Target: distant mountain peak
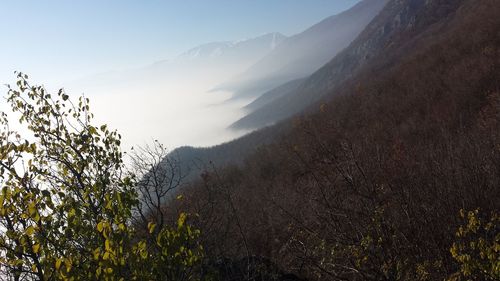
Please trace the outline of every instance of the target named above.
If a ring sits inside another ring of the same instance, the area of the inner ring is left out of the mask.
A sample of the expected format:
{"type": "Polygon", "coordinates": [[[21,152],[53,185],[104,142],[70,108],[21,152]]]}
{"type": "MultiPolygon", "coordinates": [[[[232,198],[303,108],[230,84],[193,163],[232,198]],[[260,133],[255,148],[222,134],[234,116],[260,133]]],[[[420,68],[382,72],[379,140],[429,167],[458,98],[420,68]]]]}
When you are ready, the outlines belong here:
{"type": "Polygon", "coordinates": [[[273,33],[272,35],[271,48],[273,51],[279,44],[280,43],[287,37],[280,33],[273,33]]]}
{"type": "Polygon", "coordinates": [[[187,51],[178,56],[178,58],[183,59],[196,59],[202,57],[215,57],[221,54],[223,49],[229,48],[233,46],[232,42],[212,42],[210,43],[202,44],[187,51]]]}
{"type": "Polygon", "coordinates": [[[269,32],[251,38],[247,38],[231,42],[235,45],[243,43],[254,40],[271,40],[271,42],[275,41],[279,41],[287,38],[288,37],[279,32],[269,32]]]}
{"type": "Polygon", "coordinates": [[[272,51],[282,42],[288,37],[278,32],[271,32],[252,38],[234,41],[228,41],[212,42],[200,45],[185,52],[178,56],[178,59],[184,59],[188,60],[199,59],[207,59],[216,58],[232,52],[232,50],[241,49],[254,49],[262,51],[272,51]]]}

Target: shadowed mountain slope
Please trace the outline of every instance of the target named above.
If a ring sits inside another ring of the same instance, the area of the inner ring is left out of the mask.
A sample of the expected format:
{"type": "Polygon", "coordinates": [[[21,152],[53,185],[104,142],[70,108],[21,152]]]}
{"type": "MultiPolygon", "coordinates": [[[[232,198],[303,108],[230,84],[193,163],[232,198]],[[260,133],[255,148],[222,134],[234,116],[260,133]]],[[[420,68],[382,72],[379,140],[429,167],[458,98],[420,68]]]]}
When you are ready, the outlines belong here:
{"type": "Polygon", "coordinates": [[[443,22],[448,13],[453,12],[462,1],[456,0],[443,0],[446,4],[431,1],[426,4],[418,0],[407,0],[403,1],[390,1],[380,13],[353,42],[352,44],[310,77],[290,83],[276,89],[280,96],[241,119],[232,125],[232,129],[246,129],[266,126],[280,120],[285,120],[262,131],[256,131],[250,135],[259,137],[245,137],[210,148],[183,148],[184,153],[178,155],[182,164],[191,167],[197,166],[195,174],[199,174],[201,165],[193,165],[193,159],[206,164],[212,162],[218,167],[229,164],[241,164],[242,157],[254,151],[255,148],[280,136],[274,131],[280,131],[282,126],[289,127],[290,120],[285,119],[302,112],[317,111],[320,102],[334,97],[341,89],[343,84],[362,70],[375,73],[396,63],[403,58],[409,51],[419,49],[414,41],[423,36],[430,27],[439,22],[443,22]],[[266,142],[258,142],[264,138],[266,142]]]}
{"type": "MultiPolygon", "coordinates": [[[[237,259],[247,256],[260,256],[275,262],[279,268],[311,281],[357,280],[498,280],[498,254],[483,255],[476,249],[476,243],[482,243],[489,253],[495,253],[499,233],[500,165],[500,2],[496,0],[392,0],[377,20],[373,32],[381,34],[368,45],[360,45],[359,51],[371,58],[343,57],[362,65],[331,92],[329,101],[295,119],[293,128],[271,144],[262,146],[239,166],[231,166],[204,175],[202,180],[187,187],[181,206],[201,215],[197,222],[202,231],[207,256],[215,258],[226,257],[237,259]],[[390,32],[390,39],[378,40],[385,37],[383,31],[390,32]]],[[[336,72],[326,68],[318,78],[319,87],[336,72]]]]}

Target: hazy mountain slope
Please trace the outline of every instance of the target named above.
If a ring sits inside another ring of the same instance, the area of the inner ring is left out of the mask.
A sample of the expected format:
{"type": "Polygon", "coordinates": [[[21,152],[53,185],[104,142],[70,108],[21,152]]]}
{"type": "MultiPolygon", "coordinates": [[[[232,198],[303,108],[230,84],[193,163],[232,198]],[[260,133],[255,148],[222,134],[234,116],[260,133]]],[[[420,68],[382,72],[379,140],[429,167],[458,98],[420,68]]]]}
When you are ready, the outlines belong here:
{"type": "Polygon", "coordinates": [[[364,66],[377,60],[383,60],[379,67],[385,67],[395,61],[398,54],[402,52],[400,44],[405,44],[404,40],[425,31],[425,28],[441,19],[439,15],[444,15],[455,7],[459,1],[453,1],[433,12],[439,16],[429,17],[419,13],[430,13],[434,1],[422,1],[414,0],[409,2],[403,1],[390,2],[385,8],[366,28],[352,44],[324,66],[306,79],[303,83],[283,97],[277,99],[244,117],[233,124],[231,128],[240,129],[248,129],[262,127],[296,114],[322,99],[326,95],[335,91],[342,82],[351,77],[364,66]],[[400,48],[399,53],[394,52],[395,47],[400,48]]]}
{"type": "MultiPolygon", "coordinates": [[[[236,42],[218,42],[207,44],[194,48],[171,60],[161,61],[144,67],[107,73],[86,78],[74,83],[67,83],[66,88],[72,92],[83,93],[94,101],[93,107],[98,116],[113,116],[111,125],[124,133],[125,147],[149,142],[152,135],[167,146],[173,148],[188,144],[192,145],[207,146],[224,142],[241,136],[242,132],[232,132],[226,128],[241,116],[242,103],[224,103],[230,97],[229,93],[208,94],[209,90],[235,73],[244,69],[274,49],[285,38],[277,33],[271,33],[250,39],[236,42]],[[140,112],[140,117],[133,113],[140,112]]],[[[100,121],[109,123],[108,119],[100,121]]]]}
{"type": "Polygon", "coordinates": [[[159,61],[145,67],[123,71],[116,71],[100,74],[82,79],[73,83],[77,87],[85,86],[86,89],[100,88],[98,90],[116,90],[120,85],[141,84],[145,84],[150,82],[154,85],[164,81],[176,81],[177,79],[190,80],[197,83],[208,81],[209,89],[235,73],[242,71],[272,51],[284,41],[286,37],[279,33],[269,33],[257,37],[239,41],[215,42],[200,45],[189,50],[172,59],[159,61]]]}
{"type": "MultiPolygon", "coordinates": [[[[347,80],[354,77],[361,70],[376,73],[381,69],[388,67],[403,58],[408,51],[418,49],[413,41],[433,24],[442,20],[445,16],[456,8],[460,1],[456,0],[447,0],[448,5],[437,5],[439,9],[434,10],[433,4],[436,0],[425,3],[418,0],[406,0],[404,1],[391,1],[350,46],[325,66],[305,80],[298,88],[303,91],[293,90],[286,95],[257,110],[234,124],[235,128],[257,127],[281,119],[285,119],[293,114],[305,109],[326,96],[335,96],[338,91],[347,80]],[[428,17],[425,13],[433,15],[428,17]]],[[[201,159],[205,162],[212,161],[218,165],[230,163],[241,162],[240,157],[223,152],[226,147],[231,147],[230,151],[237,151],[236,155],[246,155],[248,147],[252,150],[262,143],[256,142],[248,142],[243,145],[238,145],[239,139],[216,147],[218,152],[202,149],[197,150],[188,161],[180,161],[185,163],[197,158],[201,159]]],[[[265,132],[273,132],[273,128],[278,128],[284,124],[289,124],[291,120],[284,120],[283,122],[265,129],[265,132]]],[[[320,107],[313,107],[313,112],[320,107]]]]}
{"type": "Polygon", "coordinates": [[[243,108],[248,109],[246,110],[254,111],[262,107],[279,98],[288,94],[295,89],[304,82],[305,79],[297,79],[286,83],[271,90],[263,94],[258,98],[243,108]]]}
{"type": "MultiPolygon", "coordinates": [[[[496,0],[394,0],[388,14],[408,15],[412,20],[394,32],[381,53],[373,53],[375,57],[338,88],[332,100],[324,105],[321,110],[297,120],[295,128],[279,141],[261,149],[245,161],[246,165],[239,169],[232,167],[206,176],[185,193],[183,206],[191,207],[190,212],[204,214],[198,221],[204,236],[206,255],[215,259],[222,257],[262,256],[276,262],[280,268],[312,281],[351,280],[498,280],[498,272],[493,266],[496,256],[488,261],[474,249],[475,241],[485,242],[492,253],[499,225],[498,218],[500,194],[500,44],[500,2],[496,0]],[[491,228],[475,227],[490,222],[491,228]],[[205,210],[216,210],[209,214],[205,210]]],[[[380,25],[390,28],[398,17],[389,17],[380,25]]]]}
{"type": "Polygon", "coordinates": [[[322,66],[350,43],[378,13],[384,6],[387,0],[364,0],[345,12],[330,17],[315,25],[301,33],[287,39],[272,52],[243,73],[216,88],[233,92],[235,97],[257,97],[264,92],[289,81],[307,76],[322,66]]]}
{"type": "Polygon", "coordinates": [[[205,147],[199,148],[186,146],[178,148],[169,153],[168,157],[176,160],[180,165],[184,175],[187,182],[195,179],[204,171],[211,171],[212,169],[232,165],[242,165],[246,157],[257,151],[258,146],[271,143],[290,130],[290,124],[283,123],[269,128],[265,128],[251,133],[232,141],[210,147],[205,147]]]}
{"type": "Polygon", "coordinates": [[[210,62],[214,63],[213,67],[225,67],[233,65],[237,66],[240,68],[257,61],[279,46],[287,37],[279,33],[269,33],[254,38],[231,42],[214,42],[198,46],[180,55],[176,60],[185,62],[186,63],[196,61],[204,62],[206,63],[210,62]]]}

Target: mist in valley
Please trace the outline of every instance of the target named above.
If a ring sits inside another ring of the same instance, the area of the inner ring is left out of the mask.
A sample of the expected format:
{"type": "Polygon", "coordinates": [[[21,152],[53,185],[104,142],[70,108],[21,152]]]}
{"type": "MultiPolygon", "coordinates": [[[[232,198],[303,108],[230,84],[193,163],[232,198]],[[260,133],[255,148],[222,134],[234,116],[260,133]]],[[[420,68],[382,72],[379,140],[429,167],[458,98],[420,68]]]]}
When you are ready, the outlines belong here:
{"type": "MultiPolygon", "coordinates": [[[[360,32],[360,27],[352,27],[340,17],[334,16],[357,3],[351,0],[336,4],[329,4],[332,12],[299,2],[288,3],[289,7],[303,7],[281,18],[282,26],[268,24],[280,22],[272,18],[283,7],[277,4],[268,5],[267,10],[259,9],[253,10],[266,17],[260,20],[240,18],[237,13],[248,12],[248,7],[241,5],[230,6],[234,13],[223,13],[219,15],[220,21],[231,19],[245,20],[253,24],[248,26],[224,22],[224,26],[216,30],[210,27],[221,23],[216,19],[219,12],[196,19],[183,18],[185,30],[172,25],[166,31],[152,25],[160,19],[153,19],[152,15],[160,16],[164,4],[156,10],[122,10],[112,23],[104,14],[88,11],[86,6],[61,6],[56,9],[75,12],[75,18],[69,13],[61,14],[68,26],[59,24],[55,19],[52,33],[43,28],[46,19],[41,15],[28,11],[38,25],[20,25],[19,29],[27,33],[36,33],[39,42],[44,42],[44,47],[34,48],[16,41],[2,54],[6,64],[0,68],[1,82],[7,84],[15,84],[14,70],[29,74],[32,85],[42,85],[50,92],[56,93],[61,87],[74,99],[81,95],[89,99],[97,123],[106,124],[117,130],[123,137],[123,148],[127,150],[134,146],[142,146],[155,140],[164,144],[171,150],[181,146],[207,147],[230,141],[251,131],[256,128],[235,128],[230,125],[252,112],[247,106],[269,90],[299,76],[308,75],[349,43],[360,32]],[[244,96],[237,92],[237,78],[250,72],[264,75],[286,65],[292,75],[286,74],[270,83],[255,78],[255,91],[244,96]],[[74,28],[83,28],[76,20],[86,12],[94,14],[96,21],[103,22],[102,27],[96,24],[81,34],[74,33],[74,28]],[[147,11],[151,13],[146,21],[133,20],[136,24],[147,25],[140,33],[131,26],[130,18],[147,11]],[[338,41],[333,50],[329,51],[331,39],[338,41]],[[222,36],[230,41],[215,41],[222,36]],[[84,40],[95,38],[93,45],[84,40]],[[257,30],[274,31],[270,32],[255,33],[257,30]],[[223,87],[229,83],[235,87],[223,87]],[[170,36],[170,42],[165,41],[170,36]]],[[[358,12],[358,22],[363,24],[373,17],[380,5],[371,5],[358,12]]],[[[184,12],[194,12],[192,3],[176,4],[184,12]]],[[[175,10],[168,10],[169,16],[160,21],[176,20],[175,10]]],[[[2,102],[0,110],[7,110],[2,102]]]]}
{"type": "Polygon", "coordinates": [[[230,123],[244,115],[241,108],[246,101],[232,102],[224,102],[231,97],[231,92],[208,92],[212,87],[221,81],[224,72],[231,71],[230,67],[218,68],[214,72],[207,68],[186,67],[181,65],[174,66],[175,62],[164,62],[139,69],[102,74],[69,83],[65,90],[72,93],[83,93],[90,99],[98,122],[107,123],[121,132],[124,138],[124,147],[129,148],[134,145],[143,145],[157,139],[171,149],[182,145],[207,146],[230,140],[244,133],[226,129],[230,123]]]}

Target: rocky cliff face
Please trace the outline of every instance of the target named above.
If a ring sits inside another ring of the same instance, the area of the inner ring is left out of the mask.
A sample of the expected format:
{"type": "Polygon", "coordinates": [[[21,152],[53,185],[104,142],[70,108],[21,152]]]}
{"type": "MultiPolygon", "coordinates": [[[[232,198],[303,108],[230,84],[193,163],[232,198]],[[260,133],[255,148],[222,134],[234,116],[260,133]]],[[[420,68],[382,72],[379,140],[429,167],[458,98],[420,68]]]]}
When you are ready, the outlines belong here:
{"type": "Polygon", "coordinates": [[[384,9],[348,48],[317,72],[310,77],[310,80],[303,85],[303,91],[314,91],[319,96],[325,94],[347,78],[352,76],[358,69],[374,60],[374,64],[380,61],[384,61],[386,65],[395,61],[394,57],[400,55],[403,44],[396,44],[406,41],[410,44],[411,38],[417,37],[421,33],[431,28],[433,24],[445,18],[457,8],[464,0],[393,0],[388,3],[384,9]]]}

